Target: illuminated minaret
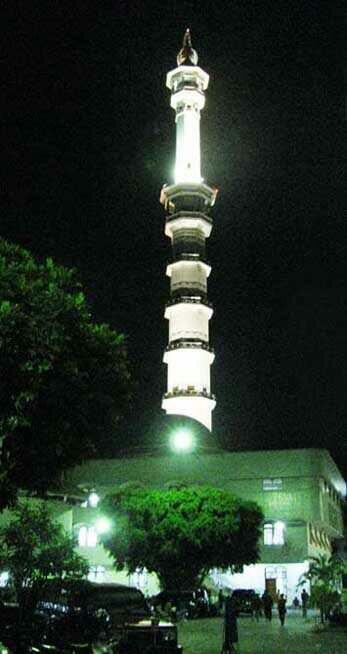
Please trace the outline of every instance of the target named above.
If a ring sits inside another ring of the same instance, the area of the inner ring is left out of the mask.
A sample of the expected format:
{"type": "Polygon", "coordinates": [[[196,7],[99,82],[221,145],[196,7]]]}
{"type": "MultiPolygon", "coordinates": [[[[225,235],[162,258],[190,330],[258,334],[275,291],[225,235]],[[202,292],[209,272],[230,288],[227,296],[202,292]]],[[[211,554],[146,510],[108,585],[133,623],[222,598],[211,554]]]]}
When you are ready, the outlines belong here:
{"type": "Polygon", "coordinates": [[[211,270],[205,258],[205,243],[211,232],[212,222],[210,211],[216,199],[217,189],[207,185],[201,177],[200,162],[200,113],[205,103],[205,93],[210,77],[197,65],[198,59],[197,53],[192,47],[190,33],[188,29],[184,35],[183,46],[177,57],[178,67],[168,73],[166,83],[171,92],[171,105],[176,113],[176,155],[174,184],[162,187],[161,201],[167,212],[165,233],[172,241],[172,261],[167,267],[166,273],[170,280],[171,299],[166,306],[165,317],[169,322],[169,342],[163,357],[168,369],[167,390],[163,398],[162,406],[166,413],[189,416],[199,421],[211,430],[212,412],[216,403],[210,387],[210,367],[215,356],[209,345],[209,321],[213,312],[211,304],[207,301],[207,279],[211,270]]]}

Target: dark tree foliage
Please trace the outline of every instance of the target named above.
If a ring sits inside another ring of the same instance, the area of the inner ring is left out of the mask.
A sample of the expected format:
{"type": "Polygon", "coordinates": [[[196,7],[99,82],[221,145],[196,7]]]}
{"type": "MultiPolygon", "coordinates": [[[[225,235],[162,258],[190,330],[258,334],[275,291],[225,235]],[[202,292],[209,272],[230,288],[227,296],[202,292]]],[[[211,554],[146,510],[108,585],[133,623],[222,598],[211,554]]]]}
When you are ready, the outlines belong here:
{"type": "Polygon", "coordinates": [[[242,565],[256,562],[258,557],[258,543],[263,515],[256,504],[238,499],[228,492],[208,487],[196,487],[153,489],[127,484],[103,500],[101,510],[114,523],[114,528],[102,536],[102,542],[115,560],[116,568],[120,570],[126,567],[131,572],[144,568],[157,574],[163,589],[189,589],[197,587],[212,567],[238,569],[242,565]]]}
{"type": "Polygon", "coordinates": [[[2,441],[1,502],[6,505],[19,487],[42,493],[63,470],[82,461],[99,451],[100,444],[112,433],[122,413],[129,395],[129,376],[124,337],[105,324],[98,324],[93,321],[75,271],[57,265],[49,258],[42,264],[36,262],[28,251],[0,239],[0,361],[1,379],[0,402],[0,437],[2,441]]]}
{"type": "Polygon", "coordinates": [[[29,619],[38,602],[48,597],[48,593],[54,590],[57,594],[61,589],[63,582],[74,582],[82,579],[87,575],[89,567],[87,561],[76,553],[73,540],[64,530],[62,526],[52,516],[49,509],[44,504],[34,505],[20,503],[8,514],[0,530],[0,561],[1,569],[8,570],[10,577],[10,583],[20,608],[20,614],[23,619],[29,619]]]}

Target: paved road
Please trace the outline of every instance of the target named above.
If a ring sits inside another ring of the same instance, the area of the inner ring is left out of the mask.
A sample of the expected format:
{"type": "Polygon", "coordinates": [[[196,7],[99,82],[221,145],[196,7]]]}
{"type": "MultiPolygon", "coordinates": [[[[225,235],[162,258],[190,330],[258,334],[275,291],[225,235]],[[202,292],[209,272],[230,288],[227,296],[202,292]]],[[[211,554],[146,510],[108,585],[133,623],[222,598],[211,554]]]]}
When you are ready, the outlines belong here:
{"type": "MultiPolygon", "coordinates": [[[[315,622],[314,618],[304,621],[300,615],[288,614],[285,627],[281,627],[276,612],[271,624],[262,619],[258,623],[250,617],[241,617],[238,622],[239,630],[239,654],[347,654],[347,631],[341,628],[332,628],[328,627],[323,632],[315,630],[315,622]]],[[[183,646],[184,654],[220,654],[222,641],[222,622],[220,618],[206,620],[186,621],[179,624],[179,641],[183,646]]]]}

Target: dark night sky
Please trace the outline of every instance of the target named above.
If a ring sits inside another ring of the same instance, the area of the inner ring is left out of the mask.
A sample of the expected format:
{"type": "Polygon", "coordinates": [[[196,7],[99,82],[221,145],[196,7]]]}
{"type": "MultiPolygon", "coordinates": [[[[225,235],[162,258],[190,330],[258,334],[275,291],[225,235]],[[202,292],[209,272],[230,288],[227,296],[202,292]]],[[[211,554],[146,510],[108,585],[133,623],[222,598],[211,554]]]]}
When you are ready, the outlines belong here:
{"type": "Polygon", "coordinates": [[[214,229],[208,243],[208,255],[213,267],[208,292],[216,310],[211,325],[211,341],[216,351],[212,383],[218,402],[214,415],[215,434],[230,448],[328,447],[341,467],[346,464],[347,392],[347,289],[346,278],[347,234],[344,195],[345,123],[343,58],[343,2],[293,1],[169,2],[115,0],[108,2],[8,2],[2,9],[2,129],[1,234],[42,256],[53,256],[58,262],[78,268],[96,317],[125,332],[137,388],[128,425],[133,439],[142,439],[143,426],[159,415],[166,370],[160,360],[168,337],[163,311],[169,292],[165,268],[171,249],[163,233],[165,215],[159,202],[160,186],[171,179],[174,159],[174,118],[165,84],[166,72],[174,67],[184,28],[190,26],[201,65],[212,77],[202,120],[203,176],[221,189],[214,213],[214,229]]]}

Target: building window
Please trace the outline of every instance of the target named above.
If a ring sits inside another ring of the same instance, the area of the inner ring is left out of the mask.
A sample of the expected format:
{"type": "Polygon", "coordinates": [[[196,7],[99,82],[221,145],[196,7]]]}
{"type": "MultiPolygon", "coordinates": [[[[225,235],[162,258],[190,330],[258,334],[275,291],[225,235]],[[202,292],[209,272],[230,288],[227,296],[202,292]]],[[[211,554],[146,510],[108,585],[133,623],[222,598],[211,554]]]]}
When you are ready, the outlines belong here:
{"type": "Polygon", "coordinates": [[[96,566],[91,566],[89,570],[88,576],[88,580],[92,581],[93,582],[101,583],[104,581],[105,573],[105,567],[100,565],[96,566]]]}
{"type": "Polygon", "coordinates": [[[267,545],[272,545],[273,543],[273,524],[271,523],[268,523],[264,524],[264,544],[267,545]]]}
{"type": "Polygon", "coordinates": [[[148,582],[148,573],[146,569],[137,568],[135,572],[133,574],[129,575],[129,579],[130,585],[134,586],[143,592],[147,592],[148,582]]]}
{"type": "Polygon", "coordinates": [[[284,545],[284,531],[285,527],[284,523],[280,521],[265,523],[263,528],[264,538],[264,545],[284,545]]]}
{"type": "Polygon", "coordinates": [[[267,479],[263,479],[263,490],[266,491],[273,491],[282,490],[283,482],[282,478],[265,478],[267,479]]]}
{"type": "Polygon", "coordinates": [[[97,543],[97,532],[94,526],[89,526],[83,525],[79,527],[78,536],[78,545],[81,547],[95,547],[97,543]]]}

